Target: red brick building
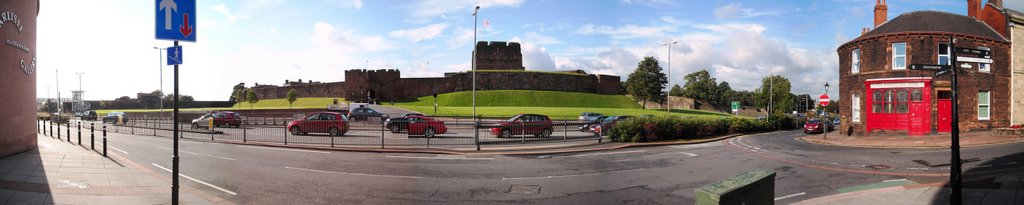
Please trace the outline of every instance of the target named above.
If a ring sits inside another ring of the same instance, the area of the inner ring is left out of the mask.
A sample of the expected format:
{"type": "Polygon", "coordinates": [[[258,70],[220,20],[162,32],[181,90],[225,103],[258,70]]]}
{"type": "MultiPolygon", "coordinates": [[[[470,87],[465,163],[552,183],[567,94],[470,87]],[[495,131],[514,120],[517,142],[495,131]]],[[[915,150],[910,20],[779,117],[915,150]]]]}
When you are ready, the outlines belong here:
{"type": "Polygon", "coordinates": [[[948,42],[950,38],[957,38],[956,47],[991,51],[989,56],[969,56],[984,59],[991,59],[992,63],[984,63],[960,61],[955,66],[963,69],[958,77],[959,87],[959,127],[963,131],[1009,126],[1010,72],[1010,41],[979,18],[980,4],[975,0],[968,0],[969,16],[937,11],[918,11],[906,13],[887,21],[887,7],[884,0],[877,0],[875,11],[875,28],[838,47],[840,79],[840,114],[844,122],[839,130],[848,135],[897,134],[919,135],[935,133],[949,132],[951,124],[951,74],[937,75],[938,70],[910,70],[914,64],[949,65],[952,50],[948,42]]]}

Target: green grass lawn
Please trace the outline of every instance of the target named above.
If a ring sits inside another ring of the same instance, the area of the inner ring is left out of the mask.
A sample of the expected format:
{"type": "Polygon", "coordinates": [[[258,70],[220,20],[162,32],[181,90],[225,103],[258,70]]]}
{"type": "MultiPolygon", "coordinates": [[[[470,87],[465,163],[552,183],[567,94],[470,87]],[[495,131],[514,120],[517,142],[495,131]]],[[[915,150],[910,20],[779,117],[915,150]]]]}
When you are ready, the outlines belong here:
{"type": "MultiPolygon", "coordinates": [[[[654,115],[664,115],[669,113],[664,110],[648,110],[636,108],[597,108],[575,107],[481,107],[477,106],[477,113],[485,117],[509,117],[519,114],[527,113],[547,115],[554,120],[576,120],[582,112],[595,112],[607,115],[625,115],[638,116],[647,114],[654,115]]],[[[398,105],[396,103],[395,107],[412,110],[430,115],[447,116],[472,116],[472,107],[439,107],[438,111],[435,115],[433,106],[420,106],[398,105]]],[[[694,110],[690,110],[674,109],[671,115],[690,117],[726,117],[733,116],[728,114],[694,110]]]]}
{"type": "MultiPolygon", "coordinates": [[[[574,107],[597,108],[640,108],[640,105],[624,95],[605,95],[588,93],[545,91],[519,90],[489,90],[489,91],[477,91],[477,106],[502,107],[574,107]]],[[[472,91],[461,92],[447,93],[438,95],[437,102],[440,106],[447,107],[472,107],[472,91]]],[[[395,105],[400,106],[433,106],[434,100],[433,96],[423,96],[412,102],[396,102],[395,105]]]]}
{"type": "MultiPolygon", "coordinates": [[[[291,108],[297,109],[318,108],[326,108],[326,105],[333,103],[333,99],[337,99],[343,103],[345,99],[343,98],[299,98],[293,103],[291,108]]],[[[251,109],[288,109],[289,105],[286,99],[270,99],[268,100],[262,100],[252,105],[251,109]]],[[[223,110],[246,110],[250,109],[250,103],[243,102],[237,103],[231,107],[218,107],[196,108],[185,108],[179,110],[183,111],[200,111],[223,110]]],[[[125,112],[158,112],[160,109],[110,109],[108,110],[96,110],[99,116],[103,116],[107,113],[116,111],[125,112]]],[[[165,109],[167,112],[169,109],[165,109]]]]}

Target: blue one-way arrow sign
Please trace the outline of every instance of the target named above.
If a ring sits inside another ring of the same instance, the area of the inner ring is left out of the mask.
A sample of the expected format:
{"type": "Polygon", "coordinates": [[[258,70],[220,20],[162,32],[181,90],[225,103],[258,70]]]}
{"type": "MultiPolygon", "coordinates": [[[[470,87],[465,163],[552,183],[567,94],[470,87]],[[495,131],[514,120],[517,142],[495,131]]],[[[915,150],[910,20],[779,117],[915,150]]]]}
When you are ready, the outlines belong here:
{"type": "Polygon", "coordinates": [[[183,57],[182,59],[183,53],[182,46],[177,46],[173,47],[170,47],[166,48],[167,52],[167,65],[177,65],[182,64],[183,60],[183,57]]]}
{"type": "Polygon", "coordinates": [[[195,0],[156,0],[156,5],[155,10],[156,18],[155,27],[156,39],[196,42],[196,23],[195,0]]]}

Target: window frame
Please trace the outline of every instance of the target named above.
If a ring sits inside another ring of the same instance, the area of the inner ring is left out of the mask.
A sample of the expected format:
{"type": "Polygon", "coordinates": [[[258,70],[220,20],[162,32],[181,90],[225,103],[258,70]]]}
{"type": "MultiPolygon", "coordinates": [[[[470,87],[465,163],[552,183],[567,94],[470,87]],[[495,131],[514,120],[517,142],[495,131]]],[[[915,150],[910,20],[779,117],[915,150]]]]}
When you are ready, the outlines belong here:
{"type": "MultiPolygon", "coordinates": [[[[991,71],[991,64],[985,63],[978,63],[978,70],[979,72],[990,73],[991,71]]],[[[988,47],[982,46],[978,46],[976,49],[989,51],[989,55],[990,57],[992,52],[991,49],[988,47]]]]}
{"type": "Polygon", "coordinates": [[[861,68],[861,62],[860,57],[861,53],[859,48],[855,48],[851,53],[851,74],[856,74],[860,72],[861,68]]]}
{"type": "Polygon", "coordinates": [[[991,92],[989,91],[978,91],[977,100],[977,104],[978,112],[977,114],[978,120],[990,120],[991,118],[991,92]],[[981,103],[981,93],[985,93],[985,99],[986,103],[984,104],[981,103]],[[986,116],[982,117],[981,115],[981,111],[983,106],[984,106],[986,116]]]}
{"type": "Polygon", "coordinates": [[[941,65],[950,65],[951,61],[951,53],[952,51],[948,43],[939,43],[937,47],[937,51],[936,56],[937,54],[936,64],[941,65]],[[946,50],[946,54],[942,54],[942,46],[946,47],[945,52],[946,50]],[[942,58],[945,57],[947,62],[943,63],[942,62],[942,58]]]}
{"type": "Polygon", "coordinates": [[[860,116],[861,105],[860,107],[861,101],[860,97],[858,94],[854,93],[853,95],[852,93],[851,117],[851,121],[854,122],[860,122],[861,114],[860,116]]]}
{"type": "Polygon", "coordinates": [[[896,42],[891,44],[892,51],[891,62],[892,63],[891,70],[906,70],[907,68],[907,43],[905,42],[896,42]],[[902,48],[901,53],[903,54],[897,54],[897,45],[902,45],[902,48]],[[902,66],[898,67],[897,60],[897,58],[902,58],[902,66]]]}

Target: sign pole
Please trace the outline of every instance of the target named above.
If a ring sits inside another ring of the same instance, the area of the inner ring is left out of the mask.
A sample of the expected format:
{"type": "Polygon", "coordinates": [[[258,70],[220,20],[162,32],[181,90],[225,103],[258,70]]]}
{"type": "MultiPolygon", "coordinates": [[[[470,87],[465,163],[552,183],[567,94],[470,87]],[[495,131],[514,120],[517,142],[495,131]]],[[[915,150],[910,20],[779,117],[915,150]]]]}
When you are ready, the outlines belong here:
{"type": "MultiPolygon", "coordinates": [[[[174,67],[174,79],[173,117],[172,121],[175,125],[173,129],[173,135],[172,174],[172,204],[179,204],[179,167],[179,157],[178,153],[179,145],[179,126],[177,126],[179,115],[179,65],[175,64],[174,67]]],[[[174,46],[177,47],[179,43],[178,41],[174,41],[174,46]]]]}
{"type": "MultiPolygon", "coordinates": [[[[950,200],[951,204],[958,205],[962,203],[961,176],[961,162],[959,150],[959,143],[958,108],[958,84],[957,75],[958,71],[957,64],[957,56],[956,52],[951,52],[952,57],[950,58],[952,78],[951,83],[952,88],[951,93],[952,97],[951,102],[951,118],[951,136],[952,140],[951,147],[951,157],[950,182],[952,191],[950,200]]],[[[955,48],[956,38],[950,38],[950,47],[955,48]]]]}

